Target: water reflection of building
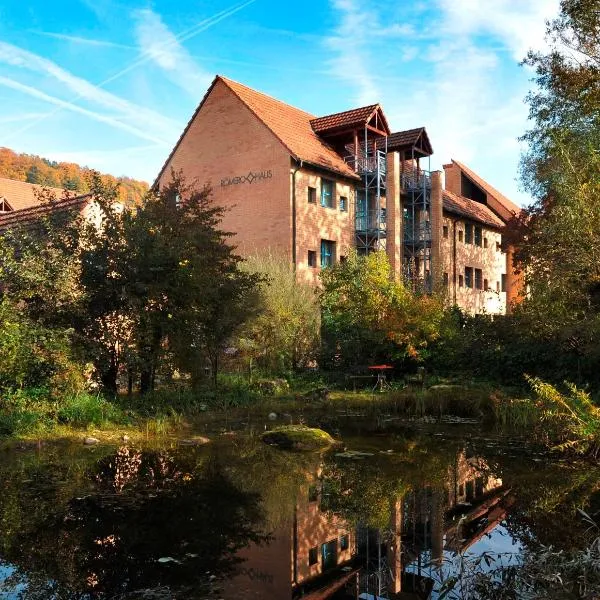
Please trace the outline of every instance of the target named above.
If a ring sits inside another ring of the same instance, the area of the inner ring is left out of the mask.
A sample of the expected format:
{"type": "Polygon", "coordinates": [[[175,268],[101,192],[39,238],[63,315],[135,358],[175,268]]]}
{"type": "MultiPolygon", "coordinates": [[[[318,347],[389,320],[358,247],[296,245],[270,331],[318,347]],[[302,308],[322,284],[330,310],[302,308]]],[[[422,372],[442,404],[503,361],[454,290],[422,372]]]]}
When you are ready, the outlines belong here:
{"type": "Polygon", "coordinates": [[[356,530],[344,520],[324,510],[321,487],[316,483],[300,489],[294,513],[287,521],[278,525],[273,535],[273,542],[264,546],[252,546],[238,554],[243,562],[239,565],[236,576],[226,584],[226,591],[236,592],[242,598],[281,599],[301,596],[307,600],[326,599],[347,584],[355,576],[357,569],[351,566],[357,555],[356,530]]]}
{"type": "Polygon", "coordinates": [[[275,531],[273,542],[263,547],[253,546],[240,554],[242,560],[236,577],[227,583],[227,591],[245,598],[280,599],[302,597],[306,600],[375,600],[425,600],[430,596],[434,581],[429,577],[431,564],[441,563],[445,550],[463,552],[504,519],[510,499],[501,479],[492,475],[482,459],[468,458],[462,451],[442,482],[413,489],[394,501],[389,527],[384,531],[354,526],[328,511],[319,485],[308,486],[300,491],[294,514],[275,531]]]}

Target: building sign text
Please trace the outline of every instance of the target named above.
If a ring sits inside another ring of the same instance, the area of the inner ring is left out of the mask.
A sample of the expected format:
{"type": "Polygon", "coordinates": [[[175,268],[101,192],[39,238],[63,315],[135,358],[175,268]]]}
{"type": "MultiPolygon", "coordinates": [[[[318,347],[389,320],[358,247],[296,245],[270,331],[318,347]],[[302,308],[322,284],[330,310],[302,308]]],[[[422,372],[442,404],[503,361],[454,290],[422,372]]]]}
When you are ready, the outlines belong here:
{"type": "Polygon", "coordinates": [[[250,184],[272,178],[272,170],[262,171],[254,172],[250,171],[246,175],[231,177],[221,179],[221,186],[224,187],[231,185],[236,185],[246,183],[250,184]]]}

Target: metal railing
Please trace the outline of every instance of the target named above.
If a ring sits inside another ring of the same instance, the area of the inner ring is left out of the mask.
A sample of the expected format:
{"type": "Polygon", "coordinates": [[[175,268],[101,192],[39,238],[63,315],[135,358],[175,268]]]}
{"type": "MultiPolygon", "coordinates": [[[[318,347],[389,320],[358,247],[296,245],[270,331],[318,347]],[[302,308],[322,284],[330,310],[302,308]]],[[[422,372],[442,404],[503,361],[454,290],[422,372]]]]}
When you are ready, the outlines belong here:
{"type": "Polygon", "coordinates": [[[386,212],[384,208],[377,210],[372,210],[364,212],[360,212],[356,214],[355,227],[357,232],[361,232],[377,230],[384,231],[386,228],[386,212]]]}

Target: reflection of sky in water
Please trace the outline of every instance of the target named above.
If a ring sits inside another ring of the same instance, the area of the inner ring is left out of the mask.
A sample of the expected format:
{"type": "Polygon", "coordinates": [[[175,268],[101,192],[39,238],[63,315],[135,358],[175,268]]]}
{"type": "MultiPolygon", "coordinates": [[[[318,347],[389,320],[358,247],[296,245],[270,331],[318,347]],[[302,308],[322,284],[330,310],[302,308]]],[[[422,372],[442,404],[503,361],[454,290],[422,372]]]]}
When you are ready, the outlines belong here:
{"type": "MultiPolygon", "coordinates": [[[[519,563],[522,546],[518,541],[513,538],[507,529],[504,522],[502,522],[476,542],[462,555],[468,561],[488,552],[496,560],[489,565],[482,559],[476,571],[486,573],[494,570],[502,566],[514,565],[519,563]]],[[[431,596],[432,600],[438,598],[437,591],[441,583],[459,571],[460,559],[455,552],[444,550],[441,568],[430,564],[431,556],[429,551],[422,553],[419,560],[414,561],[405,567],[406,573],[412,573],[431,578],[435,583],[431,596]]]]}
{"type": "Polygon", "coordinates": [[[18,585],[16,586],[10,585],[10,591],[4,591],[4,584],[7,578],[9,578],[15,571],[15,569],[5,563],[0,562],[0,600],[15,600],[21,597],[21,595],[25,589],[25,585],[18,585]]]}

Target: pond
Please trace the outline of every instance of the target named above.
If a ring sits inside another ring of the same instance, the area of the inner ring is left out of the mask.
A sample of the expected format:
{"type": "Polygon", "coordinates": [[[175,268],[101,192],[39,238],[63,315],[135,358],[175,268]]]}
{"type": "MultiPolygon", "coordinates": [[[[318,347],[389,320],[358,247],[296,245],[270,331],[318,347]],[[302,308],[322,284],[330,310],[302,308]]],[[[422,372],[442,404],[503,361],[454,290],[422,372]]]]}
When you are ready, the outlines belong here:
{"type": "Polygon", "coordinates": [[[592,514],[600,508],[599,470],[584,464],[549,457],[520,438],[484,433],[478,425],[455,424],[369,423],[353,418],[328,423],[329,430],[344,441],[344,447],[321,453],[288,452],[266,446],[247,424],[232,435],[211,435],[214,441],[204,446],[183,445],[173,438],[147,447],[119,446],[50,445],[0,453],[0,599],[169,599],[173,598],[272,599],[423,599],[440,597],[449,578],[471,570],[493,571],[500,562],[518,564],[527,554],[547,546],[570,551],[583,543],[589,525],[578,516],[578,508],[592,514]]]}

